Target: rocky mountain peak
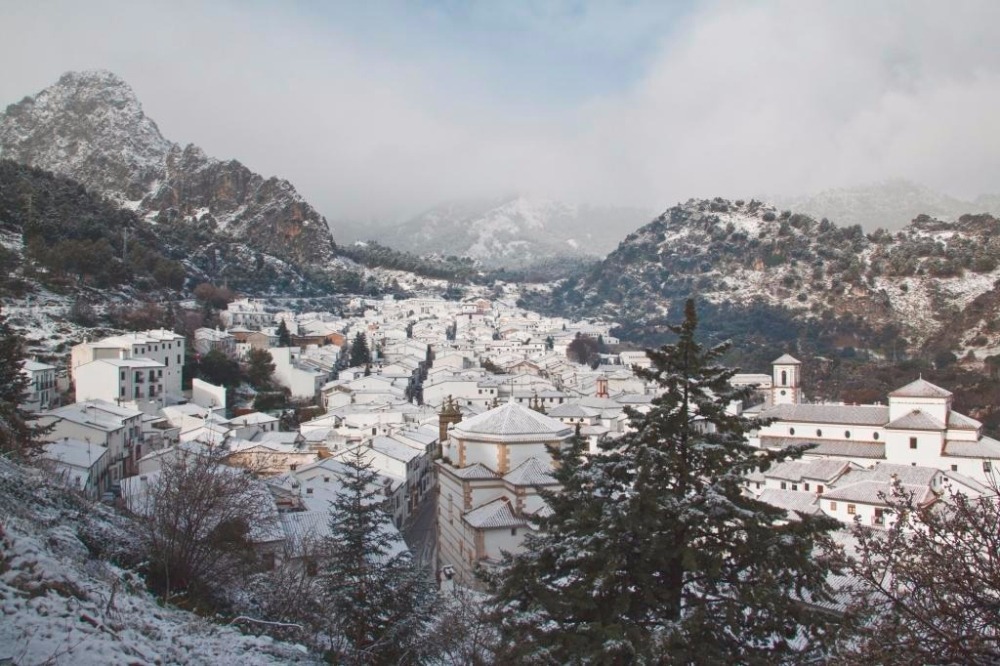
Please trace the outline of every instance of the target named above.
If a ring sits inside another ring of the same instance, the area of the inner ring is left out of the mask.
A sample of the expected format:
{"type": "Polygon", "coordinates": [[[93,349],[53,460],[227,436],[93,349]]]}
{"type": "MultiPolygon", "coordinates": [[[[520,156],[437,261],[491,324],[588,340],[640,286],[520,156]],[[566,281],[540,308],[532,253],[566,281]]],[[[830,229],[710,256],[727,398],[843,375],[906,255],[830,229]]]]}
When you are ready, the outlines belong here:
{"type": "Polygon", "coordinates": [[[162,136],[156,124],[146,116],[133,90],[120,78],[107,70],[66,73],[52,86],[7,108],[0,118],[0,155],[9,159],[73,176],[91,188],[126,199],[138,199],[156,178],[159,167],[172,144],[162,136]]]}
{"type": "Polygon", "coordinates": [[[321,264],[333,255],[333,244],[325,220],[284,180],[262,177],[235,160],[221,161],[209,157],[194,144],[183,147],[163,137],[154,121],[146,115],[133,89],[113,72],[99,71],[67,72],[52,86],[7,108],[0,116],[0,157],[68,176],[150,220],[209,222],[225,234],[256,249],[294,263],[321,264]]]}

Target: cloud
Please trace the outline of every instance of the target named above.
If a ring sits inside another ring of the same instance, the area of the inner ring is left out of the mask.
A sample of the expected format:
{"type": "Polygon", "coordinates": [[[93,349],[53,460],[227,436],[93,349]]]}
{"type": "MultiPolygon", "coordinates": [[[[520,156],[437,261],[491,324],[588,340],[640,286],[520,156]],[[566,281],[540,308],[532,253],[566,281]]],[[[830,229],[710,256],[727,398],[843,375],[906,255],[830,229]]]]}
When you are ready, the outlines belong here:
{"type": "Polygon", "coordinates": [[[401,217],[445,199],[518,191],[579,201],[662,206],[693,196],[790,194],[902,176],[963,197],[996,190],[999,173],[1000,54],[991,31],[1000,18],[1000,2],[911,2],[712,2],[700,4],[634,3],[443,3],[356,5],[236,3],[6,3],[0,17],[11,29],[0,49],[4,61],[20,63],[0,80],[0,100],[10,103],[49,84],[64,70],[105,67],[127,78],[168,139],[199,144],[212,156],[238,158],[260,173],[285,176],[330,219],[401,217]]]}

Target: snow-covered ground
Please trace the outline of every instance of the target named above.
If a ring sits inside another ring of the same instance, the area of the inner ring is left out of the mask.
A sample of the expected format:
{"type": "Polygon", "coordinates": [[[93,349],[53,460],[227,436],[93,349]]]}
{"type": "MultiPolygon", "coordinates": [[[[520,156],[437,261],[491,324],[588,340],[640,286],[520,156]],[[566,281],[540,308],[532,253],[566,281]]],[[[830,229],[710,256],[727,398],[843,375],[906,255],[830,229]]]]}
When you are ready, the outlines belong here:
{"type": "Polygon", "coordinates": [[[108,507],[90,505],[60,489],[45,484],[38,470],[24,470],[0,458],[0,663],[90,665],[129,664],[182,664],[231,665],[318,663],[304,648],[238,632],[237,628],[216,624],[186,611],[162,606],[144,587],[138,576],[94,555],[94,551],[121,539],[127,526],[108,507]]]}

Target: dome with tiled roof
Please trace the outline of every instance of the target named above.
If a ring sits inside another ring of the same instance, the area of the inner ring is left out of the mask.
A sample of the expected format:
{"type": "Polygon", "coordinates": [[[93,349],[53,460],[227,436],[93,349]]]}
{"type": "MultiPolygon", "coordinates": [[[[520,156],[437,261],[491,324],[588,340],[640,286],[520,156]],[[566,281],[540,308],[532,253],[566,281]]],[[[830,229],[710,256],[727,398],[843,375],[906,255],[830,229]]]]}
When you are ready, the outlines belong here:
{"type": "Polygon", "coordinates": [[[457,424],[451,433],[455,437],[489,442],[510,443],[547,441],[566,438],[572,434],[572,430],[560,421],[513,402],[501,406],[457,424]]]}

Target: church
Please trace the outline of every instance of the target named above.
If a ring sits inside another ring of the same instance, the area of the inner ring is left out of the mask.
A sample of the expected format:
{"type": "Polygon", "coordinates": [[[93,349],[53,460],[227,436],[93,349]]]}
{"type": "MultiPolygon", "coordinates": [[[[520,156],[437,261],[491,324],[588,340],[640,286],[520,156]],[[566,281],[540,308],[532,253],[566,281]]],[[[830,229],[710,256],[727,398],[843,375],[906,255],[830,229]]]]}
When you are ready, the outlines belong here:
{"type": "MultiPolygon", "coordinates": [[[[552,475],[552,451],[562,446],[573,434],[573,430],[562,422],[515,402],[510,402],[470,418],[453,424],[442,439],[442,457],[437,462],[439,489],[438,508],[439,560],[446,575],[466,584],[474,584],[473,571],[477,565],[486,566],[499,562],[504,551],[515,552],[532,526],[532,518],[547,507],[538,493],[539,488],[555,489],[558,485],[552,475]]],[[[441,415],[448,418],[447,404],[441,415]]]]}
{"type": "Polygon", "coordinates": [[[989,483],[1000,461],[1000,441],[983,435],[981,423],[952,409],[952,393],[921,378],[891,392],[886,405],[806,404],[802,402],[801,362],[787,354],[774,361],[771,381],[764,404],[747,412],[773,421],[761,427],[751,441],[763,448],[776,449],[797,445],[816,445],[803,456],[804,461],[818,458],[843,460],[868,469],[878,463],[932,468],[946,472],[954,472],[982,483],[989,483]]]}

